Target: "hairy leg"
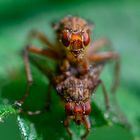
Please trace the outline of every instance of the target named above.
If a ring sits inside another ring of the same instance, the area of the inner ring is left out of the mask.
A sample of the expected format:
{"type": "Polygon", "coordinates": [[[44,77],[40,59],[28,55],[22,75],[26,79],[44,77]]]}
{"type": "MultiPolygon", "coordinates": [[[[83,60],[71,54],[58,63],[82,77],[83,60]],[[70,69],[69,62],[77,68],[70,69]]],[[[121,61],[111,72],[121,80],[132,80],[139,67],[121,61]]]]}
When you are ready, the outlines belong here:
{"type": "Polygon", "coordinates": [[[69,127],[69,126],[71,119],[71,118],[67,116],[66,120],[64,122],[64,126],[65,126],[67,131],[71,138],[72,139],[73,134],[69,127]]]}
{"type": "Polygon", "coordinates": [[[101,48],[107,47],[112,49],[111,44],[111,43],[108,39],[104,38],[100,38],[102,39],[95,40],[90,46],[88,50],[88,54],[90,55],[97,52],[98,50],[99,52],[101,48]]]}
{"type": "MultiPolygon", "coordinates": [[[[27,80],[26,92],[25,93],[21,99],[17,101],[16,102],[15,104],[19,106],[22,106],[27,98],[29,94],[31,85],[32,85],[33,81],[30,67],[30,62],[31,60],[33,64],[45,75],[46,75],[49,79],[52,78],[52,74],[53,72],[47,67],[43,67],[45,66],[41,65],[39,61],[41,61],[32,57],[30,57],[29,58],[29,53],[32,52],[32,53],[44,55],[44,52],[49,55],[49,53],[51,57],[52,56],[55,54],[51,54],[52,52],[48,50],[44,49],[46,50],[36,48],[34,47],[29,47],[29,46],[25,48],[23,52],[23,57],[25,65],[25,68],[27,80]],[[30,58],[30,60],[28,59],[30,58]]],[[[39,112],[41,111],[34,112],[28,111],[27,114],[32,115],[41,113],[39,112]]],[[[20,111],[23,112],[23,110],[20,111]]]]}
{"type": "Polygon", "coordinates": [[[109,101],[108,93],[107,92],[104,84],[102,80],[98,80],[94,88],[96,89],[99,85],[101,85],[102,91],[104,98],[105,105],[106,111],[109,111],[110,106],[109,101]]]}
{"type": "Polygon", "coordinates": [[[110,107],[109,103],[109,99],[108,94],[106,90],[105,86],[102,80],[99,80],[98,84],[100,84],[102,88],[104,99],[105,104],[106,108],[107,112],[108,111],[110,107]]]}
{"type": "Polygon", "coordinates": [[[115,66],[114,75],[114,79],[111,91],[113,92],[111,93],[115,93],[116,90],[118,86],[119,82],[120,68],[120,59],[118,53],[112,52],[102,52],[100,53],[94,53],[93,55],[89,55],[88,58],[91,63],[99,64],[101,63],[105,63],[109,61],[115,61],[115,66]]]}
{"type": "Polygon", "coordinates": [[[85,140],[88,135],[90,131],[91,126],[90,121],[88,117],[89,116],[84,116],[83,121],[86,128],[86,129],[85,133],[81,136],[81,140],[85,140]]]}
{"type": "Polygon", "coordinates": [[[47,97],[45,106],[45,110],[50,110],[51,98],[51,92],[52,86],[50,81],[47,89],[47,97]]]}
{"type": "Polygon", "coordinates": [[[50,48],[51,48],[52,50],[53,46],[48,39],[46,35],[41,32],[39,32],[34,30],[32,31],[31,31],[28,37],[29,43],[30,44],[32,40],[33,39],[37,39],[46,45],[50,48]]]}
{"type": "Polygon", "coordinates": [[[60,56],[58,52],[54,50],[48,49],[46,49],[38,48],[32,45],[30,45],[26,47],[24,51],[25,53],[25,51],[29,53],[33,53],[39,55],[45,56],[54,60],[56,60],[60,59],[60,56]]]}

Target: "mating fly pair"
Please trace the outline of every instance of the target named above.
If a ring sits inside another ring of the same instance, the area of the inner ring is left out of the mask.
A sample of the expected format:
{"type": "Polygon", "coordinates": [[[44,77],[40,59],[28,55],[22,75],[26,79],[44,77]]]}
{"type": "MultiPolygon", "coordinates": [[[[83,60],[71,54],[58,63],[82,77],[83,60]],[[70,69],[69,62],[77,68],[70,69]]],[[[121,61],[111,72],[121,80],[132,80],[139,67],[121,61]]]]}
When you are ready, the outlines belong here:
{"type": "MultiPolygon", "coordinates": [[[[90,130],[91,126],[89,119],[89,115],[91,111],[91,97],[97,87],[101,84],[105,101],[106,109],[109,109],[109,101],[105,87],[102,81],[99,77],[105,63],[111,60],[115,60],[115,74],[114,83],[111,90],[115,91],[118,83],[119,67],[119,58],[118,54],[112,51],[108,52],[100,52],[100,48],[107,46],[108,41],[104,39],[101,39],[91,43],[91,35],[92,27],[90,23],[83,19],[78,17],[72,16],[66,16],[61,21],[57,23],[52,25],[52,26],[56,33],[56,41],[52,44],[48,39],[43,33],[34,31],[30,35],[31,38],[35,38],[39,40],[46,45],[46,48],[39,48],[30,44],[24,49],[23,54],[24,59],[27,78],[27,89],[25,94],[21,100],[17,101],[17,104],[21,106],[24,102],[28,96],[30,87],[33,81],[29,63],[30,60],[49,80],[49,86],[51,87],[53,86],[64,103],[66,115],[66,118],[64,122],[64,127],[65,125],[67,131],[72,138],[73,134],[69,127],[70,121],[74,120],[76,124],[80,125],[81,124],[85,125],[86,131],[81,137],[81,139],[85,139],[88,134],[90,130]],[[29,55],[32,54],[41,55],[47,57],[57,62],[54,71],[49,68],[44,67],[39,61],[39,60],[34,58],[29,55]]],[[[40,112],[27,112],[31,115],[37,114],[40,112]]],[[[48,92],[48,97],[50,97],[50,92],[48,92]]]]}

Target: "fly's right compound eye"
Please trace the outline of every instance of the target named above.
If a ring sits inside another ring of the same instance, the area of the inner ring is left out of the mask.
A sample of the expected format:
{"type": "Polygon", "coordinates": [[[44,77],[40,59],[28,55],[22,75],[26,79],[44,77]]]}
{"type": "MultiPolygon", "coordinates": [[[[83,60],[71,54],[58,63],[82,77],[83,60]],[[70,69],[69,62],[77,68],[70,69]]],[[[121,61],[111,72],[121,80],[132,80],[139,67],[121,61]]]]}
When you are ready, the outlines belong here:
{"type": "Polygon", "coordinates": [[[68,47],[70,44],[70,35],[69,31],[64,31],[62,35],[62,42],[65,47],[68,47]]]}
{"type": "Polygon", "coordinates": [[[90,40],[89,34],[86,32],[84,32],[83,35],[83,44],[86,46],[89,44],[90,40]]]}
{"type": "Polygon", "coordinates": [[[73,110],[74,108],[73,103],[69,102],[65,104],[65,110],[68,116],[69,115],[73,115],[73,110]]]}

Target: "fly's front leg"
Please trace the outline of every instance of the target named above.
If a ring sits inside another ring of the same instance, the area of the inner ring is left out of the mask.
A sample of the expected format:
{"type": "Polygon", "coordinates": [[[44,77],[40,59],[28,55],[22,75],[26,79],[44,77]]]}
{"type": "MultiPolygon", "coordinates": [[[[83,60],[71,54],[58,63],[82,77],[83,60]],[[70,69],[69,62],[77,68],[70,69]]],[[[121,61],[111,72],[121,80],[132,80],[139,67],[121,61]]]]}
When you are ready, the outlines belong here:
{"type": "Polygon", "coordinates": [[[29,38],[29,45],[31,41],[31,40],[35,38],[39,40],[50,48],[53,49],[53,45],[51,44],[46,36],[47,35],[45,35],[41,32],[39,32],[34,30],[30,32],[29,36],[28,40],[29,38]]]}
{"type": "Polygon", "coordinates": [[[16,101],[16,103],[15,104],[19,106],[23,106],[22,105],[25,101],[29,94],[30,90],[30,86],[32,85],[33,81],[31,71],[29,62],[28,53],[27,49],[26,48],[23,52],[23,57],[25,65],[25,69],[26,73],[27,81],[26,91],[24,95],[20,100],[16,101]]]}
{"type": "Polygon", "coordinates": [[[78,70],[81,75],[87,74],[90,68],[90,65],[88,61],[86,60],[88,59],[84,59],[83,61],[78,62],[77,67],[78,65],[78,70]]]}
{"type": "Polygon", "coordinates": [[[107,47],[112,48],[111,45],[111,43],[108,39],[104,38],[100,38],[102,39],[95,40],[90,46],[88,50],[88,54],[91,55],[96,52],[99,51],[100,51],[101,48],[107,47]]]}
{"type": "MultiPolygon", "coordinates": [[[[30,68],[29,59],[29,53],[32,53],[40,55],[45,55],[47,57],[51,58],[55,60],[57,58],[58,60],[58,56],[55,51],[54,53],[52,50],[46,49],[37,48],[33,46],[29,46],[25,48],[23,52],[23,56],[25,65],[25,68],[27,80],[27,84],[26,91],[24,95],[20,100],[16,101],[16,103],[15,104],[19,106],[22,106],[23,102],[24,103],[28,96],[30,91],[30,86],[32,85],[33,81],[31,72],[30,68]]],[[[39,61],[37,60],[39,59],[30,58],[30,59],[35,66],[45,75],[49,78],[52,78],[52,73],[54,72],[50,72],[52,71],[48,69],[48,66],[47,68],[41,65],[39,61]]],[[[37,112],[38,113],[33,113],[30,111],[28,111],[27,114],[32,115],[39,113],[37,112]]],[[[23,112],[23,110],[20,111],[23,112]]]]}
{"type": "Polygon", "coordinates": [[[112,60],[115,61],[115,68],[114,75],[114,79],[112,87],[112,93],[116,93],[115,92],[118,86],[119,82],[120,68],[120,59],[118,53],[112,52],[104,52],[100,53],[94,53],[93,55],[89,55],[88,58],[91,63],[92,63],[92,62],[96,64],[100,63],[98,64],[103,63],[105,63],[112,60]]]}
{"type": "Polygon", "coordinates": [[[71,119],[71,118],[67,116],[66,120],[64,122],[64,126],[65,126],[67,131],[71,138],[72,140],[73,134],[71,130],[70,130],[69,126],[71,119]]]}
{"type": "Polygon", "coordinates": [[[86,132],[81,136],[81,140],[85,140],[89,133],[91,128],[91,124],[89,119],[88,116],[84,116],[83,121],[84,124],[86,128],[86,132]]]}

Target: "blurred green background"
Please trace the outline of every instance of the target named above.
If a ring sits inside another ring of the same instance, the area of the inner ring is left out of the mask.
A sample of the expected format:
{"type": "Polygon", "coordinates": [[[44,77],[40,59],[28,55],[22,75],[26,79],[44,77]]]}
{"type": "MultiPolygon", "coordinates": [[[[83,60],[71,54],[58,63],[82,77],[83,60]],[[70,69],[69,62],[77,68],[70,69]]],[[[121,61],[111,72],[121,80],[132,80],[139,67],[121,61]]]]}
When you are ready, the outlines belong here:
{"type": "MultiPolygon", "coordinates": [[[[48,139],[60,140],[69,139],[69,138],[63,126],[64,114],[63,106],[61,105],[59,97],[58,98],[53,90],[53,99],[51,107],[52,112],[43,114],[45,115],[30,117],[25,115],[17,116],[15,112],[11,108],[10,104],[13,104],[15,100],[20,98],[24,94],[26,82],[24,68],[22,59],[20,55],[20,52],[26,43],[28,33],[33,29],[44,32],[53,43],[55,35],[50,25],[51,22],[62,18],[67,15],[77,15],[89,20],[95,24],[95,28],[92,35],[94,40],[103,37],[109,38],[111,41],[115,49],[121,56],[121,80],[120,86],[117,92],[117,99],[121,109],[127,118],[131,126],[130,130],[125,129],[119,125],[105,126],[99,123],[101,127],[94,128],[94,123],[91,132],[87,140],[124,140],[140,140],[140,79],[140,59],[139,55],[140,51],[140,1],[132,0],[86,0],[30,0],[0,0],[0,122],[0,140],[19,140],[23,139],[20,134],[21,131],[26,140],[50,140],[48,139]],[[4,118],[9,112],[14,113],[5,119],[1,118],[3,114],[4,118]],[[2,114],[3,110],[7,110],[2,114]]],[[[40,108],[44,105],[46,94],[48,81],[32,66],[35,82],[32,88],[32,92],[23,107],[35,110],[40,108]]],[[[112,78],[112,71],[110,66],[107,66],[101,76],[106,85],[108,91],[110,91],[110,87],[112,78]]],[[[101,99],[100,88],[99,89],[94,100],[96,105],[103,110],[104,110],[101,99]]],[[[77,139],[78,135],[83,132],[83,129],[73,125],[72,126],[76,134],[75,139],[77,139]]],[[[97,120],[103,122],[102,114],[97,120]]],[[[94,120],[94,114],[91,114],[91,119],[94,120]]]]}

